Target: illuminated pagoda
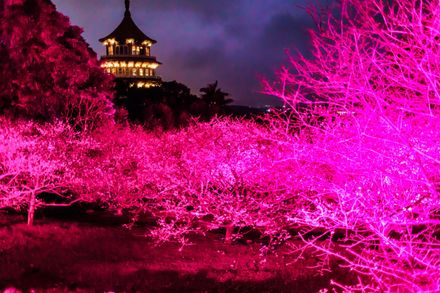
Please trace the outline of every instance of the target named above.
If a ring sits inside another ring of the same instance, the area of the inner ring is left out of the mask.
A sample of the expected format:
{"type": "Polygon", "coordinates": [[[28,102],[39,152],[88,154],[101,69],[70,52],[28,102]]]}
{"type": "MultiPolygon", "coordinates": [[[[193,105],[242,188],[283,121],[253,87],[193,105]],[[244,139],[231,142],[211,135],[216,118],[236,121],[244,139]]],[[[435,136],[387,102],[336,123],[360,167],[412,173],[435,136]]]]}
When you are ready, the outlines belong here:
{"type": "Polygon", "coordinates": [[[109,73],[115,75],[116,79],[126,82],[131,87],[145,88],[160,85],[161,81],[160,77],[156,76],[156,69],[161,63],[156,60],[156,57],[151,56],[151,46],[157,42],[150,38],[142,32],[134,22],[131,16],[130,9],[130,0],[125,0],[125,14],[123,20],[115,30],[107,36],[99,40],[106,48],[106,55],[101,58],[103,68],[109,73]]]}

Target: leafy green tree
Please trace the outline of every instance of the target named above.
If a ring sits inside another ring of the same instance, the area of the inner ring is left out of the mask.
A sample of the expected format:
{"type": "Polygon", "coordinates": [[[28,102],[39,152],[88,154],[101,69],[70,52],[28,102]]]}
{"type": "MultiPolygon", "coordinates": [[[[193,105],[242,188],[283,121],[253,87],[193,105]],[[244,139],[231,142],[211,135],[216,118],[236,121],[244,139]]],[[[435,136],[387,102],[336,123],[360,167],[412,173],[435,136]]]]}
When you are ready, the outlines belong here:
{"type": "Polygon", "coordinates": [[[96,123],[111,119],[114,111],[111,101],[113,94],[111,89],[113,85],[111,78],[102,71],[95,54],[81,36],[82,31],[79,27],[71,25],[67,17],[56,11],[56,7],[48,0],[6,0],[0,2],[1,9],[0,14],[0,72],[2,76],[0,83],[0,112],[16,117],[23,117],[45,121],[51,121],[57,119],[62,119],[78,126],[82,129],[96,123]]]}

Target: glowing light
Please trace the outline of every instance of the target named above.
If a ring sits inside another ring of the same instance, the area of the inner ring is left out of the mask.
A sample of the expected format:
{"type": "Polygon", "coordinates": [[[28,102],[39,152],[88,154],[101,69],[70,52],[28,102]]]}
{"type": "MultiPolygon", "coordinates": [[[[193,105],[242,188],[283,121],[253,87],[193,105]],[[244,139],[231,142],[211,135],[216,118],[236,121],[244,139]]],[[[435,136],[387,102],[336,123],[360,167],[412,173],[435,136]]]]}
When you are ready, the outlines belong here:
{"type": "Polygon", "coordinates": [[[159,65],[158,63],[151,63],[147,65],[149,66],[148,67],[152,69],[156,69],[159,65]]]}
{"type": "Polygon", "coordinates": [[[116,45],[119,43],[114,39],[108,39],[106,40],[102,43],[106,46],[112,45],[116,45]]]}

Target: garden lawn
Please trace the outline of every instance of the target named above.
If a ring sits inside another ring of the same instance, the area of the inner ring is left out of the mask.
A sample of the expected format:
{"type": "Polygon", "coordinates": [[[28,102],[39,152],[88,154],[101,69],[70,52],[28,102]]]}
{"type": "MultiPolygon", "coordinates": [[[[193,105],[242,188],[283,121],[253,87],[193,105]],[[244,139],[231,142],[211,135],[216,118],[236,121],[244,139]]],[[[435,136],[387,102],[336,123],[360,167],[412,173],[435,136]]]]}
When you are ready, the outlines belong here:
{"type": "Polygon", "coordinates": [[[330,287],[330,280],[347,281],[350,277],[335,264],[333,271],[321,274],[311,267],[318,265],[318,259],[305,255],[295,262],[298,255],[292,254],[290,245],[296,243],[288,243],[265,255],[262,243],[249,240],[245,243],[224,244],[222,233],[209,233],[204,237],[192,237],[192,244],[182,248],[176,243],[168,243],[157,245],[144,235],[147,227],[135,227],[131,230],[123,228],[121,224],[125,220],[102,211],[67,215],[61,218],[48,216],[38,219],[35,226],[26,226],[24,216],[0,211],[0,290],[13,287],[25,291],[33,289],[37,292],[87,292],[91,291],[140,292],[162,291],[219,292],[314,292],[330,287]]]}

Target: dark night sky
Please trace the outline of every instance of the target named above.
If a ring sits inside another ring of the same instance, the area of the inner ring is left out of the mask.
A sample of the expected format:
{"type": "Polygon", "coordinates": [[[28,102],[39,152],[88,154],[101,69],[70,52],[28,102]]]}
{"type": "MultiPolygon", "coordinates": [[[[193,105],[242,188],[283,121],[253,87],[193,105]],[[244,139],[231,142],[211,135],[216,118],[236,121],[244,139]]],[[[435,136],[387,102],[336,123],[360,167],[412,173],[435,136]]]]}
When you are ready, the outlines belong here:
{"type": "MultiPolygon", "coordinates": [[[[198,89],[218,79],[221,89],[230,93],[236,104],[260,106],[273,103],[275,99],[256,93],[261,89],[258,76],[263,75],[273,80],[275,71],[287,62],[285,50],[298,48],[303,52],[307,50],[308,38],[307,29],[312,26],[312,21],[303,8],[310,2],[306,0],[131,0],[131,10],[134,21],[148,36],[158,41],[151,52],[164,64],[159,68],[158,73],[165,81],[176,80],[187,85],[198,95],[198,89]]],[[[78,25],[84,29],[84,36],[98,54],[103,54],[103,47],[97,40],[114,30],[122,19],[124,11],[124,0],[53,0],[59,11],[70,17],[73,24],[78,25]]]]}

